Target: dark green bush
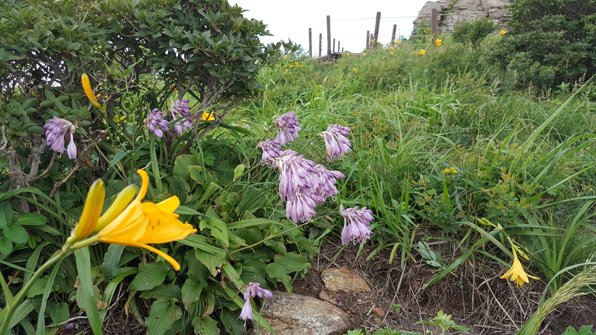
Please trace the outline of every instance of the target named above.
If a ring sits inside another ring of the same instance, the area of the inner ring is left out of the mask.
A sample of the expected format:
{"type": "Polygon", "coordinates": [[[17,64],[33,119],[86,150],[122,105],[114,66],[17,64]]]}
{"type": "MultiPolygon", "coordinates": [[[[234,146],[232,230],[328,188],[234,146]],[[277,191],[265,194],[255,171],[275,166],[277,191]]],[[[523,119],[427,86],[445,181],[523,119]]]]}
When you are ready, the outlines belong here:
{"type": "Polygon", "coordinates": [[[482,41],[490,34],[495,31],[496,27],[492,19],[493,18],[485,18],[483,19],[477,19],[471,22],[466,20],[461,23],[454,28],[453,36],[454,40],[464,44],[470,44],[476,49],[482,41]]]}

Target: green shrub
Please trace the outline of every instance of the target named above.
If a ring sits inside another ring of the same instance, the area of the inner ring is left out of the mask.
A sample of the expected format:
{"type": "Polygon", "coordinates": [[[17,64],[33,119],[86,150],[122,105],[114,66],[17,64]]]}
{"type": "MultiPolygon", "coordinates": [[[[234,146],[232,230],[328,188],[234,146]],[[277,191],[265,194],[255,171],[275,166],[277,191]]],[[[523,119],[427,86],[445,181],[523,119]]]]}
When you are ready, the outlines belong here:
{"type": "Polygon", "coordinates": [[[476,49],[484,39],[490,34],[495,31],[496,27],[492,19],[493,18],[484,18],[482,19],[477,19],[471,22],[466,20],[461,23],[454,28],[453,36],[454,40],[464,44],[470,44],[476,49]]]}

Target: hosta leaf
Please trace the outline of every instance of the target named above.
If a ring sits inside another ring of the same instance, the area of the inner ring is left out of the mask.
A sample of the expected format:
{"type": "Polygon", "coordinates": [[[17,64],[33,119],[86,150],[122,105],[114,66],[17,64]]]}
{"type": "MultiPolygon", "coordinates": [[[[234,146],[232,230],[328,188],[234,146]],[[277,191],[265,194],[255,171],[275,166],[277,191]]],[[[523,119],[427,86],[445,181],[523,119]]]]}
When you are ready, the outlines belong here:
{"type": "Polygon", "coordinates": [[[13,246],[12,242],[6,238],[2,236],[0,236],[0,253],[3,254],[9,254],[12,252],[13,246]]]}
{"type": "Polygon", "coordinates": [[[18,244],[27,242],[29,236],[26,230],[22,226],[13,224],[7,228],[4,229],[3,232],[6,238],[18,244]]]}
{"type": "Polygon", "coordinates": [[[217,268],[221,266],[221,264],[227,260],[223,257],[208,253],[198,249],[195,249],[195,254],[196,258],[208,268],[214,278],[217,274],[217,268]]]}
{"type": "Polygon", "coordinates": [[[171,269],[170,265],[161,261],[160,263],[151,263],[144,267],[136,276],[131,283],[129,287],[130,290],[139,291],[150,290],[159,285],[163,283],[167,274],[171,269]]]}
{"type": "Polygon", "coordinates": [[[177,301],[180,299],[181,291],[180,287],[176,285],[161,285],[149,290],[143,292],[140,297],[145,299],[152,298],[162,302],[173,300],[173,301],[177,301]]]}
{"type": "Polygon", "coordinates": [[[221,321],[224,326],[226,331],[232,335],[241,335],[245,334],[246,329],[243,320],[239,319],[240,311],[232,311],[226,308],[224,308],[221,313],[220,317],[221,321]]]}
{"type": "Polygon", "coordinates": [[[198,301],[201,295],[202,290],[207,287],[207,283],[204,281],[198,281],[188,278],[184,284],[181,291],[182,293],[182,301],[186,310],[188,310],[189,306],[194,302],[198,301]]]}
{"type": "Polygon", "coordinates": [[[206,316],[202,318],[198,317],[194,318],[192,322],[194,329],[194,333],[200,335],[219,335],[220,331],[217,326],[218,321],[213,320],[210,316],[206,316]]]}
{"type": "Polygon", "coordinates": [[[180,308],[174,303],[170,301],[165,302],[155,301],[151,306],[150,312],[148,318],[147,316],[146,323],[148,328],[147,333],[149,335],[163,335],[172,325],[175,321],[181,318],[182,312],[180,308]]]}
{"type": "Polygon", "coordinates": [[[7,227],[12,221],[13,210],[9,202],[4,202],[0,203],[0,229],[3,229],[7,227]]]}

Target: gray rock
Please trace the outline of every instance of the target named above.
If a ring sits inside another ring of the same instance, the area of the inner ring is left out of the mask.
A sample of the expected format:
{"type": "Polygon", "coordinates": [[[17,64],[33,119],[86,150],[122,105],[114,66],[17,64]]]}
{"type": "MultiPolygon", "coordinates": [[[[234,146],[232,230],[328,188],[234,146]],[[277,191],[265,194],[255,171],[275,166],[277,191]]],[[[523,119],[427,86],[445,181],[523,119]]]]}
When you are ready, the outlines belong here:
{"type": "Polygon", "coordinates": [[[356,292],[365,292],[372,291],[366,281],[356,274],[346,268],[333,268],[322,271],[321,277],[324,282],[327,289],[331,291],[356,292]]]}
{"type": "MultiPolygon", "coordinates": [[[[264,306],[261,313],[264,318],[279,335],[320,335],[343,334],[349,329],[350,323],[348,314],[338,307],[334,306],[327,302],[311,297],[297,294],[289,295],[285,292],[273,292],[273,299],[266,299],[264,306]]],[[[259,334],[266,335],[270,335],[270,332],[260,329],[259,334]]]]}

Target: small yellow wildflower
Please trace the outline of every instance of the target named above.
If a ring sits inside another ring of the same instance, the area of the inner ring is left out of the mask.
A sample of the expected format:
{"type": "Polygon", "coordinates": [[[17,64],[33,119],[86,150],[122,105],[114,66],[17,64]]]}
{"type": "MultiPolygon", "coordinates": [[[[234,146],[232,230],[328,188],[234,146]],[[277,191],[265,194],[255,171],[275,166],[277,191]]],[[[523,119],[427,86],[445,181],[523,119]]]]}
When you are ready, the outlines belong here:
{"type": "Polygon", "coordinates": [[[394,52],[392,51],[389,53],[392,55],[394,55],[394,52]]]}
{"type": "Polygon", "coordinates": [[[504,30],[500,30],[499,34],[499,38],[500,37],[505,34],[506,34],[506,31],[504,30]]]}
{"type": "Polygon", "coordinates": [[[442,45],[442,40],[438,39],[436,39],[435,42],[435,47],[439,47],[438,46],[442,45]]]}
{"type": "Polygon", "coordinates": [[[427,28],[423,31],[428,34],[429,32],[430,34],[430,28],[427,28]]]}
{"type": "Polygon", "coordinates": [[[367,53],[363,52],[363,56],[366,56],[366,54],[367,53]]]}
{"type": "Polygon", "coordinates": [[[348,52],[347,51],[346,56],[350,56],[350,54],[352,53],[348,52]]]}
{"type": "Polygon", "coordinates": [[[399,40],[394,43],[399,44],[403,41],[399,40]]]}
{"type": "Polygon", "coordinates": [[[207,113],[209,112],[204,111],[203,116],[202,114],[202,119],[205,121],[215,121],[213,112],[207,113]]]}
{"type": "Polygon", "coordinates": [[[284,58],[287,59],[287,55],[284,55],[284,58]]]}
{"type": "Polygon", "coordinates": [[[353,70],[354,72],[358,72],[356,71],[359,69],[355,68],[353,70]]]}
{"type": "Polygon", "coordinates": [[[421,49],[420,52],[413,52],[418,55],[423,55],[421,56],[425,55],[425,52],[427,52],[423,49],[421,49]]]}
{"type": "Polygon", "coordinates": [[[394,50],[394,47],[392,46],[389,47],[390,50],[394,50]]]}
{"type": "Polygon", "coordinates": [[[284,72],[284,73],[288,73],[289,71],[287,68],[284,72]]]}
{"type": "Polygon", "coordinates": [[[516,282],[517,286],[521,286],[525,283],[529,283],[529,278],[536,279],[534,280],[539,280],[539,278],[526,274],[524,269],[514,249],[513,251],[514,259],[512,266],[508,272],[500,278],[505,279],[511,277],[510,281],[516,282]]]}
{"type": "Polygon", "coordinates": [[[458,172],[456,168],[454,167],[450,167],[452,168],[446,168],[446,169],[442,171],[442,174],[448,175],[457,174],[458,172]]]}

